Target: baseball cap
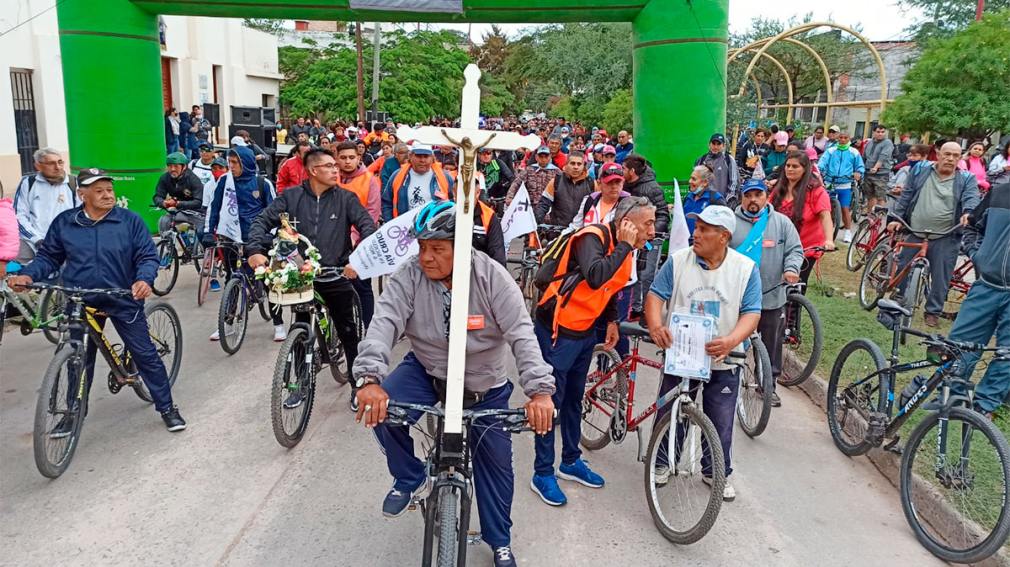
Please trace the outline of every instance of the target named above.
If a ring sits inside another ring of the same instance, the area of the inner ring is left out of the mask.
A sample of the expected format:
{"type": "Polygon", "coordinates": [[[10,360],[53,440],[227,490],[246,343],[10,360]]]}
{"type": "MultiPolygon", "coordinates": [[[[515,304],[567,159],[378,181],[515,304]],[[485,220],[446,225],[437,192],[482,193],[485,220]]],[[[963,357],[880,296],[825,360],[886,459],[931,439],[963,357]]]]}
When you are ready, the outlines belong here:
{"type": "Polygon", "coordinates": [[[750,191],[759,190],[767,193],[767,187],[764,181],[759,179],[749,179],[743,184],[741,193],[745,194],[750,191]]]}
{"type": "Polygon", "coordinates": [[[614,163],[610,163],[602,165],[600,172],[600,182],[604,183],[608,183],[617,179],[624,180],[624,169],[620,164],[614,163]]]}
{"type": "Polygon", "coordinates": [[[834,124],[829,127],[829,132],[840,132],[840,128],[838,125],[834,125],[834,124]]]}
{"type": "Polygon", "coordinates": [[[701,213],[689,213],[687,216],[704,222],[709,225],[722,227],[731,233],[735,232],[736,224],[735,215],[731,209],[725,206],[719,205],[707,206],[701,213]]]}
{"type": "Polygon", "coordinates": [[[212,151],[214,150],[214,146],[208,141],[202,141],[198,144],[198,148],[202,151],[212,151]]]}
{"type": "Polygon", "coordinates": [[[604,129],[600,129],[596,132],[602,136],[606,137],[608,134],[606,130],[604,129]]]}
{"type": "Polygon", "coordinates": [[[710,138],[710,143],[714,143],[725,144],[725,138],[723,134],[719,133],[714,133],[710,138]]]}
{"type": "Polygon", "coordinates": [[[107,180],[114,181],[113,177],[109,176],[105,171],[97,168],[88,168],[80,170],[80,171],[77,177],[77,182],[78,186],[88,186],[100,180],[107,180]]]}
{"type": "Polygon", "coordinates": [[[601,152],[605,149],[605,145],[601,143],[597,143],[593,148],[593,153],[601,152]]]}
{"type": "Polygon", "coordinates": [[[570,129],[566,126],[564,126],[559,130],[564,133],[569,133],[570,131],[570,129]]]}
{"type": "Polygon", "coordinates": [[[773,139],[776,145],[784,145],[782,146],[788,145],[789,138],[787,133],[784,131],[780,131],[774,134],[773,139]]]}
{"type": "Polygon", "coordinates": [[[346,132],[351,133],[357,133],[359,129],[353,126],[350,126],[346,128],[346,132]]]}
{"type": "Polygon", "coordinates": [[[609,154],[617,156],[616,155],[616,150],[612,145],[606,144],[601,152],[605,155],[609,154]]]}
{"type": "Polygon", "coordinates": [[[431,146],[417,142],[415,142],[411,149],[411,153],[418,155],[433,155],[433,151],[431,146]]]}
{"type": "Polygon", "coordinates": [[[233,136],[235,137],[231,138],[230,143],[233,146],[247,146],[247,145],[244,139],[240,136],[233,136]]]}
{"type": "Polygon", "coordinates": [[[546,146],[542,145],[537,149],[536,154],[550,154],[550,149],[546,146]]]}
{"type": "Polygon", "coordinates": [[[228,167],[228,163],[225,159],[221,157],[217,157],[212,161],[211,165],[214,166],[218,166],[227,168],[228,167]]]}

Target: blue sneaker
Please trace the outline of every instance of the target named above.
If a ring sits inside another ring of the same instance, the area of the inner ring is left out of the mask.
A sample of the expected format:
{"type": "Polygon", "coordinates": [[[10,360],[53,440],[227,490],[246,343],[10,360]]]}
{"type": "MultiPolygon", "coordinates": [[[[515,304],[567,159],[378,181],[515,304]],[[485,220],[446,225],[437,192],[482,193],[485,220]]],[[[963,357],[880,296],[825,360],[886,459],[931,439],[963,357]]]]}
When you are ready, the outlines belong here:
{"type": "Polygon", "coordinates": [[[546,504],[553,506],[561,506],[567,503],[567,498],[561,490],[554,475],[544,476],[536,475],[532,476],[530,487],[546,504]]]}
{"type": "Polygon", "coordinates": [[[604,486],[605,482],[601,476],[591,470],[583,459],[577,459],[573,464],[560,464],[558,471],[557,476],[563,479],[574,481],[592,488],[600,488],[604,486]]]}
{"type": "Polygon", "coordinates": [[[394,488],[385,496],[382,506],[382,512],[385,517],[391,518],[395,518],[404,514],[410,504],[414,494],[418,492],[425,484],[424,480],[419,488],[409,492],[403,492],[394,488]]]}
{"type": "Polygon", "coordinates": [[[222,287],[218,280],[213,278],[210,282],[209,286],[209,290],[213,292],[220,292],[222,288],[222,287]]]}

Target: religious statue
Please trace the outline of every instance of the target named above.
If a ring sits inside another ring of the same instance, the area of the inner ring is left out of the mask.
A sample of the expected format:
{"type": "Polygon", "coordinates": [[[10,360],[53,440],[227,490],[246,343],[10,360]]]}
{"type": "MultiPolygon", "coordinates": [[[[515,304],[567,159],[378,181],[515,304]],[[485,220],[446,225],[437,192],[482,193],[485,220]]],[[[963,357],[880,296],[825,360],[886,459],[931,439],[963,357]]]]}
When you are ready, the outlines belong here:
{"type": "Polygon", "coordinates": [[[496,133],[491,133],[487,140],[482,144],[475,146],[468,136],[464,136],[461,141],[454,140],[444,128],[440,130],[444,137],[453,144],[461,148],[462,156],[459,173],[459,182],[463,191],[464,199],[464,213],[470,214],[470,205],[471,189],[475,171],[476,157],[478,153],[481,149],[489,144],[496,135],[496,133]]]}

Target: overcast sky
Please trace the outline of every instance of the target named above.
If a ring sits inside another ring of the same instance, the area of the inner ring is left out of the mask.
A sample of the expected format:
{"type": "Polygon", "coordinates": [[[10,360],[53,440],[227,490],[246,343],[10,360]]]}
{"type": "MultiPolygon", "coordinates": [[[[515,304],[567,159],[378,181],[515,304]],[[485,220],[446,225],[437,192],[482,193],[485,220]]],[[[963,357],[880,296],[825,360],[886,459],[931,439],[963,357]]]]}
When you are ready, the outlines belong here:
{"type": "MultiPolygon", "coordinates": [[[[735,33],[745,31],[754,17],[761,17],[784,20],[794,17],[801,21],[807,12],[812,12],[815,20],[821,21],[828,20],[852,27],[861,26],[864,34],[871,40],[889,40],[905,38],[903,30],[916,20],[916,14],[906,12],[898,7],[895,0],[844,0],[840,2],[804,2],[793,0],[730,0],[730,30],[735,33]]],[[[472,29],[473,40],[478,43],[483,34],[490,30],[490,24],[473,24],[472,29]]],[[[502,26],[510,36],[517,34],[527,24],[517,25],[508,24],[502,26]]],[[[467,24],[450,24],[443,27],[467,31],[467,24]]]]}

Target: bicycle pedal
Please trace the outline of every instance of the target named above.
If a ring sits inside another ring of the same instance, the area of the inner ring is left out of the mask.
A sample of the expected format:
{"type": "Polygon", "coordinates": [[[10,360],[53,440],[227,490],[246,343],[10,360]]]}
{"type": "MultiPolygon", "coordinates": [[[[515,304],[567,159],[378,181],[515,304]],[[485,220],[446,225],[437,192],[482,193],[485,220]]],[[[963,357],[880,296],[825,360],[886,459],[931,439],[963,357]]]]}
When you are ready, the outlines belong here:
{"type": "Polygon", "coordinates": [[[114,374],[110,372],[108,376],[108,385],[109,389],[112,394],[116,394],[122,389],[123,385],[116,378],[114,374]]]}
{"type": "Polygon", "coordinates": [[[473,530],[470,530],[467,535],[467,545],[474,546],[479,545],[483,543],[481,532],[473,530]]]}

